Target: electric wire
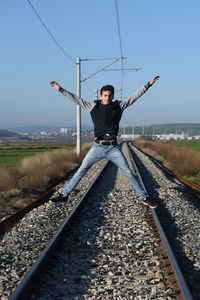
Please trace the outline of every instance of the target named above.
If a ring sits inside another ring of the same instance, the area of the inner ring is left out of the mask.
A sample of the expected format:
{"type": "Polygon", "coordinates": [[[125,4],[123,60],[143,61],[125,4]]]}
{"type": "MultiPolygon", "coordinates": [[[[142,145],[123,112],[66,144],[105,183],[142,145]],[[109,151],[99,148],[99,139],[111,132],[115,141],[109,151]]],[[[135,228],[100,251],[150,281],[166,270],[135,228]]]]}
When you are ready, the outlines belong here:
{"type": "Polygon", "coordinates": [[[111,60],[118,59],[117,57],[110,57],[108,58],[95,58],[81,59],[83,61],[93,61],[96,60],[94,61],[99,60],[109,60],[113,59],[111,60]]]}
{"type": "MultiPolygon", "coordinates": [[[[123,97],[124,81],[125,70],[124,67],[124,58],[125,58],[123,54],[122,46],[122,42],[120,26],[119,9],[118,4],[118,0],[115,0],[115,9],[116,13],[117,25],[118,31],[119,43],[121,58],[121,90],[121,101],[123,101],[123,99],[127,99],[127,97],[123,97]]],[[[125,117],[125,113],[124,115],[123,113],[121,122],[125,123],[124,124],[124,135],[126,131],[126,124],[128,123],[128,119],[125,117]]],[[[140,70],[140,68],[134,68],[135,72],[136,71],[140,70]]],[[[134,69],[132,68],[130,69],[126,69],[127,71],[131,71],[134,69]]],[[[111,69],[116,71],[120,70],[120,69],[111,69]]],[[[107,71],[109,71],[108,69],[107,71]]]]}
{"type": "Polygon", "coordinates": [[[117,25],[118,30],[119,42],[121,56],[122,62],[123,65],[123,57],[124,59],[122,48],[122,41],[121,37],[120,24],[119,13],[118,2],[119,1],[115,0],[115,7],[116,11],[117,25]]]}
{"type": "Polygon", "coordinates": [[[107,68],[112,65],[120,59],[121,58],[118,58],[114,60],[115,61],[111,63],[100,69],[94,73],[82,80],[82,82],[86,81],[87,80],[100,72],[105,70],[107,68]]]}
{"type": "MultiPolygon", "coordinates": [[[[47,26],[38,13],[33,5],[30,0],[27,0],[27,1],[34,12],[38,19],[41,23],[45,29],[48,33],[59,48],[66,57],[75,64],[76,64],[76,62],[64,49],[59,43],[56,39],[55,37],[48,28],[47,26]]],[[[86,78],[83,78],[83,76],[81,76],[81,80],[90,91],[91,93],[92,89],[86,83],[87,80],[100,72],[105,70],[107,68],[112,65],[120,59],[120,58],[97,58],[93,59],[84,59],[85,61],[94,60],[105,60],[114,59],[114,62],[111,63],[105,66],[97,71],[86,78]]],[[[121,58],[122,59],[122,56],[121,58]]]]}
{"type": "Polygon", "coordinates": [[[48,33],[54,41],[59,48],[64,54],[66,56],[74,63],[76,64],[76,62],[63,48],[58,42],[54,36],[50,31],[44,22],[41,18],[32,4],[30,0],[27,0],[27,1],[30,5],[37,17],[44,27],[48,33]]]}
{"type": "Polygon", "coordinates": [[[118,4],[118,0],[115,0],[115,7],[117,23],[118,35],[119,39],[119,43],[121,58],[121,70],[122,68],[121,77],[121,99],[122,99],[124,84],[124,57],[122,49],[122,41],[120,27],[119,9],[118,4]]]}
{"type": "MultiPolygon", "coordinates": [[[[76,64],[76,62],[63,48],[58,42],[54,36],[48,28],[38,13],[35,8],[32,4],[30,0],[27,0],[31,7],[34,12],[39,20],[42,24],[43,26],[54,41],[59,48],[64,54],[66,56],[75,64],[76,64]]],[[[81,76],[81,82],[84,82],[95,75],[104,70],[108,67],[113,64],[120,59],[118,57],[115,61],[109,64],[97,71],[93,74],[82,80],[83,76],[81,76]]],[[[83,59],[87,61],[92,60],[108,60],[111,58],[100,58],[96,59],[83,59]]],[[[89,84],[85,84],[85,86],[91,91],[92,89],[87,85],[89,84]]]]}
{"type": "MultiPolygon", "coordinates": [[[[50,31],[41,18],[32,4],[30,0],[27,0],[37,17],[44,27],[49,34],[56,44],[64,54],[66,56],[75,64],[76,64],[76,62],[63,48],[57,41],[53,34],[50,31]]],[[[88,83],[87,85],[85,81],[84,83],[87,89],[91,92],[93,92],[93,91],[88,85],[88,83]]]]}

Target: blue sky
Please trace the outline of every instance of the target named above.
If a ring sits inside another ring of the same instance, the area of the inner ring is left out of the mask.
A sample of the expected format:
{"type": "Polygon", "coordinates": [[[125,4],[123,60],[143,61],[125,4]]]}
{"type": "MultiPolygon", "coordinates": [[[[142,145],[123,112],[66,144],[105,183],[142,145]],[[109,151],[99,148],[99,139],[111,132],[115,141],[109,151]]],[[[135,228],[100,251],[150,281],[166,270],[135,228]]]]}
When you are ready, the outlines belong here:
{"type": "MultiPolygon", "coordinates": [[[[143,125],[190,122],[199,123],[200,99],[198,88],[200,77],[200,0],[151,0],[118,0],[121,38],[123,55],[127,58],[124,61],[124,68],[142,68],[137,72],[124,72],[123,97],[126,97],[142,86],[156,74],[160,75],[160,80],[141,98],[131,107],[125,111],[121,123],[143,125]]],[[[76,65],[58,47],[39,21],[27,0],[0,0],[0,42],[1,46],[0,65],[0,100],[1,104],[0,117],[0,128],[37,125],[67,126],[76,124],[76,106],[52,88],[49,84],[51,80],[56,80],[65,88],[76,94],[76,65]]],[[[86,58],[104,58],[121,57],[115,5],[115,0],[56,0],[31,0],[32,4],[50,31],[68,55],[75,61],[77,57],[86,58]]],[[[95,91],[105,84],[113,84],[116,89],[115,99],[120,99],[121,77],[121,71],[102,71],[92,77],[82,84],[82,97],[86,100],[91,101],[95,100],[95,91]]],[[[81,61],[82,78],[86,78],[112,61],[81,61]]],[[[82,110],[82,124],[91,125],[89,113],[82,110]]],[[[114,64],[111,68],[121,68],[121,61],[114,64]]]]}

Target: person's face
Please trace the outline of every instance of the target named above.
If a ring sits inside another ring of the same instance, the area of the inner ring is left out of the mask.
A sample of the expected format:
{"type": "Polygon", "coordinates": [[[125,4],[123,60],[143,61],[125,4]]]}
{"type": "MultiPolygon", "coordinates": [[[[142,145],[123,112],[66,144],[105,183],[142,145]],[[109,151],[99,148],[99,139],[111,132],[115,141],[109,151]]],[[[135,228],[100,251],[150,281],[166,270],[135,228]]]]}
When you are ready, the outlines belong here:
{"type": "Polygon", "coordinates": [[[102,104],[106,105],[110,103],[112,101],[114,96],[112,92],[110,91],[103,91],[101,97],[102,104]]]}

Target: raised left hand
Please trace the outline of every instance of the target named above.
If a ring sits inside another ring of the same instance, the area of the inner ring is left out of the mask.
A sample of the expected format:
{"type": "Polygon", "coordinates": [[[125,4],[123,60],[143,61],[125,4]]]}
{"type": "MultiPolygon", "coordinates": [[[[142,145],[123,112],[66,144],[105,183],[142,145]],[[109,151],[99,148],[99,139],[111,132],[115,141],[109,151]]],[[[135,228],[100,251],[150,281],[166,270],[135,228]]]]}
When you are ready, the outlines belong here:
{"type": "Polygon", "coordinates": [[[160,76],[156,75],[158,76],[156,76],[150,81],[149,82],[150,86],[152,86],[158,79],[159,81],[160,76]]]}

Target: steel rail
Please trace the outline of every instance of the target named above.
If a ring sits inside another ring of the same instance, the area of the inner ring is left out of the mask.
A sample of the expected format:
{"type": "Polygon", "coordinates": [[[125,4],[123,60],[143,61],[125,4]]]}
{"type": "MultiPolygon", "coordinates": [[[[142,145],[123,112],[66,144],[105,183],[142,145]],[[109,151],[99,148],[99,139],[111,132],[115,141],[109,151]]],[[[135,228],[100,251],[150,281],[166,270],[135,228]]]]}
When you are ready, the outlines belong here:
{"type": "MultiPolygon", "coordinates": [[[[193,298],[189,288],[187,284],[180,268],[178,264],[176,259],[169,242],[166,236],[161,224],[159,220],[159,218],[156,212],[156,209],[152,208],[150,208],[157,228],[164,246],[166,250],[171,264],[175,274],[178,284],[178,286],[181,292],[182,298],[182,299],[187,300],[193,300],[193,298]]],[[[132,157],[131,162],[135,167],[138,173],[138,177],[140,178],[143,189],[147,192],[146,188],[143,181],[141,177],[138,169],[131,154],[130,149],[131,146],[128,143],[127,146],[129,153],[129,157],[132,157]]]]}
{"type": "Polygon", "coordinates": [[[182,178],[178,176],[176,176],[177,179],[185,185],[196,191],[200,193],[200,185],[190,181],[188,179],[182,178]]]}
{"type": "Polygon", "coordinates": [[[171,264],[175,273],[176,278],[178,283],[178,287],[180,288],[181,294],[183,297],[182,299],[187,300],[193,300],[193,298],[189,288],[186,282],[182,272],[178,264],[172,249],[164,231],[160,222],[157,214],[155,210],[156,209],[151,209],[152,214],[158,230],[162,241],[165,247],[171,264]]]}
{"type": "Polygon", "coordinates": [[[0,234],[2,234],[9,230],[18,222],[29,212],[35,208],[36,208],[45,203],[54,192],[54,188],[59,184],[70,177],[78,168],[77,166],[76,168],[71,171],[59,179],[54,182],[48,187],[46,192],[36,200],[16,212],[8,217],[0,221],[0,234]]]}
{"type": "Polygon", "coordinates": [[[87,195],[93,186],[94,186],[105,169],[108,163],[107,159],[99,169],[99,171],[96,176],[94,180],[87,189],[85,193],[64,221],[63,223],[49,242],[47,246],[44,249],[39,257],[32,266],[31,268],[26,274],[14,292],[9,299],[12,300],[20,300],[29,299],[25,297],[30,292],[34,279],[39,273],[41,269],[45,264],[45,263],[54,250],[58,245],[61,242],[62,238],[68,229],[69,229],[72,222],[75,218],[76,216],[79,212],[81,207],[84,203],[86,199],[87,195]]]}
{"type": "MultiPolygon", "coordinates": [[[[180,177],[176,175],[170,170],[166,167],[158,160],[151,155],[142,150],[136,146],[134,144],[134,146],[137,150],[142,152],[142,153],[150,158],[159,168],[163,170],[170,176],[176,179],[182,183],[186,186],[190,188],[195,191],[195,192],[200,193],[200,185],[183,178],[180,177]]],[[[200,194],[199,195],[200,197],[200,194]]]]}

